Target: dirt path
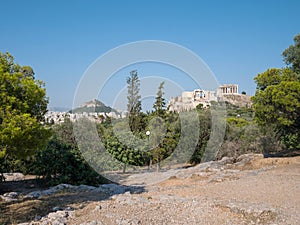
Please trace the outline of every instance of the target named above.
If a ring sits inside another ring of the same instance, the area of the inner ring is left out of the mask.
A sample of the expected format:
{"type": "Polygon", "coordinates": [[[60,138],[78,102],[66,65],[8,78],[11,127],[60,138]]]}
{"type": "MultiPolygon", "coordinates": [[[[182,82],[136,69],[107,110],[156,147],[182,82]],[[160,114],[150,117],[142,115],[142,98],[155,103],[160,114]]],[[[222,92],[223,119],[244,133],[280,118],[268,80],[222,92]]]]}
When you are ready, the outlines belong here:
{"type": "MultiPolygon", "coordinates": [[[[80,224],[84,225],[111,224],[198,224],[290,224],[300,225],[300,157],[288,158],[271,158],[265,159],[258,155],[247,155],[241,157],[237,162],[229,158],[216,162],[211,162],[194,167],[160,173],[148,173],[129,176],[127,179],[128,185],[144,182],[148,183],[138,195],[126,190],[117,195],[113,194],[108,195],[100,191],[71,192],[65,191],[49,197],[31,201],[41,201],[39,207],[48,203],[52,207],[57,205],[63,208],[70,207],[71,211],[60,211],[51,214],[38,221],[25,224],[80,224]],[[164,181],[154,184],[150,182],[152,176],[160,181],[159,176],[169,178],[164,181]]],[[[32,206],[28,200],[8,205],[11,210],[21,209],[20,204],[32,206]]],[[[28,222],[20,217],[17,221],[28,222]]],[[[7,208],[2,206],[8,213],[7,208]]]]}
{"type": "Polygon", "coordinates": [[[193,168],[186,174],[189,174],[188,178],[179,178],[173,177],[159,184],[147,186],[147,192],[140,194],[132,194],[128,193],[113,197],[112,199],[100,202],[91,203],[87,207],[76,212],[76,217],[70,220],[70,224],[296,224],[300,224],[300,157],[288,159],[265,159],[257,158],[244,165],[238,169],[234,166],[230,169],[224,169],[206,168],[206,172],[200,172],[193,168]]]}

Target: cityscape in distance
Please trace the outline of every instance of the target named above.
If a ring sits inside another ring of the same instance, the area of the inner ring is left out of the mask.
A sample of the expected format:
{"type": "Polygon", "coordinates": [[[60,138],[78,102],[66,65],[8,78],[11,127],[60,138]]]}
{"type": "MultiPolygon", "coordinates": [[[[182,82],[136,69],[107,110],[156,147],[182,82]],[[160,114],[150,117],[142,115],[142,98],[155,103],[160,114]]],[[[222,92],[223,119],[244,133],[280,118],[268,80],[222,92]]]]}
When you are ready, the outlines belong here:
{"type": "MultiPolygon", "coordinates": [[[[237,106],[247,108],[251,106],[251,97],[245,93],[239,93],[238,84],[224,84],[219,86],[217,90],[208,90],[196,89],[192,91],[186,91],[182,92],[181,96],[171,97],[168,101],[167,107],[166,107],[168,111],[177,112],[188,111],[196,108],[200,103],[203,108],[209,108],[212,102],[225,101],[237,106]]],[[[63,123],[66,117],[73,122],[78,120],[82,118],[86,118],[91,121],[100,123],[108,117],[116,119],[121,118],[125,118],[127,115],[127,111],[122,110],[114,109],[109,106],[107,106],[98,99],[94,99],[84,103],[77,108],[71,110],[66,108],[61,107],[55,108],[50,108],[45,116],[46,123],[53,123],[51,124],[63,123]]]]}

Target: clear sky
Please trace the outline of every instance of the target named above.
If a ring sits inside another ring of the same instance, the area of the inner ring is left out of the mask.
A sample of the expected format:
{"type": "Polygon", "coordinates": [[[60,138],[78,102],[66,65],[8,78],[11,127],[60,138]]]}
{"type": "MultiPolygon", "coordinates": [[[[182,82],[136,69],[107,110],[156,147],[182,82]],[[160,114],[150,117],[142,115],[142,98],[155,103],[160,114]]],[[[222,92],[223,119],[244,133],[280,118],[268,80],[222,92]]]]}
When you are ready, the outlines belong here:
{"type": "MultiPolygon", "coordinates": [[[[244,1],[240,0],[180,1],[154,1],[133,1],[69,0],[53,0],[49,1],[35,0],[12,0],[8,1],[0,0],[1,13],[0,26],[0,52],[11,52],[19,64],[32,66],[36,74],[36,78],[45,81],[51,107],[72,107],[74,92],[81,77],[91,63],[104,53],[120,45],[135,41],[146,40],[162,40],[176,43],[190,49],[202,58],[214,73],[219,83],[239,83],[240,90],[252,95],[255,91],[255,85],[253,77],[271,67],[284,67],[281,54],[283,50],[293,43],[293,37],[300,32],[300,0],[260,0],[244,1]]],[[[131,68],[121,70],[122,74],[114,82],[115,88],[106,90],[119,92],[124,85],[131,68]]],[[[192,90],[197,87],[189,80],[183,80],[179,82],[188,90],[192,90]]],[[[144,76],[143,72],[149,73],[149,65],[144,66],[138,66],[140,76],[144,76]]],[[[174,75],[174,71],[166,69],[164,73],[170,80],[174,75]]],[[[112,105],[107,93],[100,100],[107,104],[112,105]]],[[[151,75],[159,75],[159,68],[152,67],[151,75]]]]}

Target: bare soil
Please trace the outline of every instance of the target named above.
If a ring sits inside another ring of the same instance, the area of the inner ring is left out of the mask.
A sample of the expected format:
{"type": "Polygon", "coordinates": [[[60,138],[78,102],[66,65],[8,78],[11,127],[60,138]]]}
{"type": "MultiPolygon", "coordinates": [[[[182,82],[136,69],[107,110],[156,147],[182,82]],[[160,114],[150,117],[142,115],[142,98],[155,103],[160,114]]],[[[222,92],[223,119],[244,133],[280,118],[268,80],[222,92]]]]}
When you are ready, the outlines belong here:
{"type": "MultiPolygon", "coordinates": [[[[36,216],[46,216],[53,208],[58,206],[62,208],[70,207],[74,208],[74,216],[68,218],[66,224],[147,224],[280,224],[300,224],[300,156],[288,158],[271,158],[255,157],[244,165],[230,164],[218,169],[210,168],[203,172],[193,168],[182,169],[181,173],[186,173],[187,176],[171,176],[166,180],[162,182],[145,186],[145,191],[139,194],[126,193],[112,196],[105,194],[89,192],[71,192],[67,191],[58,193],[53,196],[44,197],[37,200],[26,200],[8,203],[0,200],[0,224],[14,224],[33,221],[36,216]]],[[[15,190],[20,190],[17,184],[15,190]]],[[[157,177],[163,173],[156,173],[157,177]]],[[[150,176],[149,173],[142,176],[150,176]]]]}

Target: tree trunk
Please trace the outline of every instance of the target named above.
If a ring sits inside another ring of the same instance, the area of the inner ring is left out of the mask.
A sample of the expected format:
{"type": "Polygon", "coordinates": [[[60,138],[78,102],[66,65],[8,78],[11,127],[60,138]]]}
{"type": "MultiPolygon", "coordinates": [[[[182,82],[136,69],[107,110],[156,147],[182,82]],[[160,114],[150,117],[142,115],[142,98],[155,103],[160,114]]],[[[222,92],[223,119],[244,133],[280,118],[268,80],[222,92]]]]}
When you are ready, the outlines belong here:
{"type": "Polygon", "coordinates": [[[122,173],[125,173],[126,171],[126,164],[124,162],[123,166],[123,170],[122,173]]]}
{"type": "Polygon", "coordinates": [[[152,166],[152,159],[150,158],[148,166],[148,169],[149,171],[152,166]]]}
{"type": "Polygon", "coordinates": [[[160,170],[160,159],[157,164],[157,167],[156,172],[159,172],[160,170]]]}

